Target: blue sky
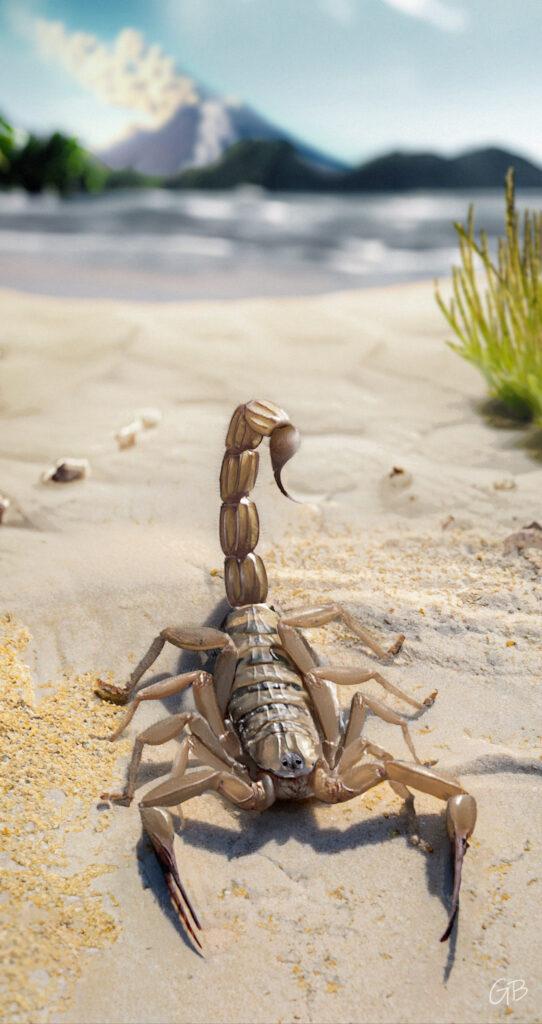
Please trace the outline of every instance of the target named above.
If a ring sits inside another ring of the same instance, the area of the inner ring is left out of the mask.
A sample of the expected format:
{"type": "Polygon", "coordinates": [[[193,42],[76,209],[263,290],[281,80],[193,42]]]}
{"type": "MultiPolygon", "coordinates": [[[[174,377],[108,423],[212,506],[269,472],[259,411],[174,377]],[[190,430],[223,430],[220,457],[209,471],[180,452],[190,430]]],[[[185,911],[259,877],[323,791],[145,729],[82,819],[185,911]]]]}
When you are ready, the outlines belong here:
{"type": "Polygon", "coordinates": [[[192,81],[206,85],[221,95],[239,98],[288,131],[347,161],[357,161],[391,148],[435,149],[446,153],[495,142],[542,161],[542,0],[137,0],[0,0],[0,66],[2,70],[1,111],[14,122],[41,133],[57,128],[77,134],[86,144],[102,145],[134,123],[150,125],[166,118],[176,102],[193,102],[192,81]]]}

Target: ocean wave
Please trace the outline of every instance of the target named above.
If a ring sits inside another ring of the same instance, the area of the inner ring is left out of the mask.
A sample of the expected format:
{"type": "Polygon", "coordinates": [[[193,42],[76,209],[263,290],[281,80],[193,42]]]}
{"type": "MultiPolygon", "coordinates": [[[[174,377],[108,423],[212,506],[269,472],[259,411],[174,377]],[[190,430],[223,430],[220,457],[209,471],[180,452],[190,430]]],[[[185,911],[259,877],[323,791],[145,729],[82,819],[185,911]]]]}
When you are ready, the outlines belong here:
{"type": "Polygon", "coordinates": [[[396,274],[406,277],[433,276],[449,273],[451,265],[457,262],[457,248],[451,246],[426,249],[392,248],[377,238],[362,240],[349,239],[335,252],[330,256],[329,263],[330,268],[339,273],[358,276],[375,275],[380,269],[386,276],[396,274]]]}
{"type": "MultiPolygon", "coordinates": [[[[293,291],[298,280],[301,288],[323,289],[362,286],[449,276],[451,266],[460,260],[452,220],[467,220],[469,200],[475,200],[476,223],[485,226],[491,248],[504,228],[504,206],[501,192],[384,194],[359,196],[267,194],[257,187],[246,186],[229,192],[191,192],[150,189],[120,191],[63,201],[54,195],[29,196],[22,192],[0,193],[0,257],[4,257],[4,280],[14,280],[5,269],[12,258],[24,276],[24,260],[47,261],[47,265],[79,267],[82,275],[95,267],[171,273],[190,275],[223,272],[248,283],[251,274],[268,283],[268,293],[283,291],[285,275],[293,291]]],[[[519,193],[518,206],[541,207],[541,193],[519,193]]]]}
{"type": "Polygon", "coordinates": [[[19,231],[0,229],[0,255],[22,255],[41,256],[54,260],[78,260],[91,256],[104,263],[113,257],[116,262],[124,260],[142,263],[155,262],[173,257],[193,257],[209,260],[219,260],[232,259],[235,247],[225,238],[183,234],[158,236],[152,233],[123,236],[95,232],[91,234],[57,232],[19,231]],[[159,238],[159,247],[155,245],[159,238]]]}

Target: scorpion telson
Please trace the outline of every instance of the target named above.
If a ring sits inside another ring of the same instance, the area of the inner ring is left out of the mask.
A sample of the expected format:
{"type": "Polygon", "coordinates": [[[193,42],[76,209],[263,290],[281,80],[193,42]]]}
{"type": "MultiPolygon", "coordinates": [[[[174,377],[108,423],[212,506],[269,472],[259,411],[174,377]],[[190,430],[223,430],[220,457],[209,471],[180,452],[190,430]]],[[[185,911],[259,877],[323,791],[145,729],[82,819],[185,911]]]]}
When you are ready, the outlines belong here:
{"type": "Polygon", "coordinates": [[[216,791],[234,806],[252,811],[267,809],[276,799],[301,800],[313,797],[328,803],[344,802],[387,781],[396,793],[412,804],[409,786],[447,802],[447,822],[454,862],[454,884],[450,917],[441,941],[449,938],[457,912],[463,858],[476,821],[476,803],[459,782],[437,773],[419,761],[405,719],[385,703],[356,691],[344,726],[341,721],[335,686],[358,686],[372,678],[386,691],[418,710],[431,705],[434,694],[421,704],[392,684],[378,671],[318,665],[300,631],[338,620],[382,661],[397,655],[405,638],[401,635],[387,651],[340,605],[334,603],[280,614],[266,604],[268,584],[263,560],[255,552],[259,534],[258,511],[249,496],[257,476],[259,457],[257,449],[264,437],[269,437],[272,467],[277,485],[285,495],[280,473],[299,445],[298,433],[283,410],[271,402],[256,400],[237,407],[230,422],[220,477],[220,539],[225,558],[225,588],[231,609],[220,629],[192,626],[168,626],[155,638],[123,688],[100,681],[99,695],[124,704],[167,642],[187,651],[219,651],[213,675],[200,669],[164,679],[139,692],[111,740],[122,734],[142,701],[165,698],[192,685],[197,712],[181,712],[164,718],[136,736],[124,791],[102,798],[129,803],[133,796],[138,769],[145,744],[159,745],[179,736],[181,742],[169,777],[148,792],[139,805],[144,828],[158,856],[175,906],[194,943],[201,949],[199,922],[181,881],[175,853],[173,819],[167,807],[175,807],[206,791],[216,791]],[[412,761],[400,761],[362,735],[368,710],[401,730],[412,761]],[[201,767],[187,771],[190,754],[198,760],[201,767]]]}

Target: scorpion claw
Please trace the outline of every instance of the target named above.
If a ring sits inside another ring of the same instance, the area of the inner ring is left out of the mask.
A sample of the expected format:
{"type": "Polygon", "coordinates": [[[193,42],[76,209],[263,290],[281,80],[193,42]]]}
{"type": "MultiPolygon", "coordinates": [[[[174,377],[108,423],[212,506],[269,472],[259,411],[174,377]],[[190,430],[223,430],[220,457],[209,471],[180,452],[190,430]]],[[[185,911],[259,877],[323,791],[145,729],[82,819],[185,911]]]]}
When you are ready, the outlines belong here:
{"type": "Polygon", "coordinates": [[[151,807],[146,807],[139,804],[143,826],[153,846],[161,867],[175,908],[183,924],[197,948],[202,952],[202,945],[194,929],[193,925],[201,932],[201,925],[180,878],[174,848],[174,832],[171,816],[165,808],[151,807]]]}
{"type": "Polygon", "coordinates": [[[442,942],[446,941],[451,934],[458,910],[463,859],[468,848],[468,839],[473,831],[476,819],[476,803],[473,797],[469,794],[464,793],[449,799],[447,809],[447,823],[452,845],[452,852],[454,859],[454,882],[450,914],[447,926],[440,940],[442,942]]]}

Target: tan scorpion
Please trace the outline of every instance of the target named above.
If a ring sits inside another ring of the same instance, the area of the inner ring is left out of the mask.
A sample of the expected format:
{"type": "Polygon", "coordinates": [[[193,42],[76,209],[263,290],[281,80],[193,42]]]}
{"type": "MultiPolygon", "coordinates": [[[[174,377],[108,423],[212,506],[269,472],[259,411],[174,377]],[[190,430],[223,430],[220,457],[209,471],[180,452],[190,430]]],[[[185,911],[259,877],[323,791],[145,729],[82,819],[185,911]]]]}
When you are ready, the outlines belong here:
{"type": "Polygon", "coordinates": [[[299,447],[299,435],[286,413],[272,402],[257,400],[238,406],[230,422],[220,476],[220,539],[225,558],[225,587],[230,609],[220,630],[201,626],[169,626],[158,634],[123,688],[100,682],[99,694],[124,704],[167,643],[188,651],[219,651],[213,675],[203,669],[187,672],[150,685],[136,696],[111,740],[122,734],[142,701],[162,699],[192,686],[197,712],[187,711],[168,716],[136,736],[124,792],[103,795],[103,799],[130,803],[144,746],[158,744],[183,736],[169,777],[149,791],[139,805],[143,826],[155,849],[177,912],[198,948],[201,925],[182,884],[174,849],[174,826],[169,809],[208,791],[215,791],[237,808],[262,812],[277,800],[306,800],[314,797],[327,804],[348,801],[385,782],[412,805],[410,786],[447,802],[447,822],[454,862],[454,883],[450,917],[441,941],[448,939],[457,913],[462,863],[476,819],[476,803],[459,782],[434,772],[419,761],[405,720],[386,704],[356,691],[345,724],[341,720],[335,686],[358,686],[371,679],[418,711],[432,703],[432,696],[422,704],[402,692],[377,671],[319,665],[300,631],[339,620],[383,661],[397,654],[403,642],[403,635],[386,652],[340,604],[333,603],[282,614],[266,603],[268,584],[264,562],[254,551],[260,534],[257,508],[248,496],[255,484],[259,461],[257,447],[268,436],[274,477],[282,493],[281,470],[299,447]],[[368,710],[401,730],[414,762],[404,763],[362,736],[368,710]],[[186,772],[190,754],[196,757],[202,767],[186,772]]]}

